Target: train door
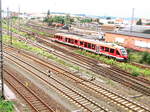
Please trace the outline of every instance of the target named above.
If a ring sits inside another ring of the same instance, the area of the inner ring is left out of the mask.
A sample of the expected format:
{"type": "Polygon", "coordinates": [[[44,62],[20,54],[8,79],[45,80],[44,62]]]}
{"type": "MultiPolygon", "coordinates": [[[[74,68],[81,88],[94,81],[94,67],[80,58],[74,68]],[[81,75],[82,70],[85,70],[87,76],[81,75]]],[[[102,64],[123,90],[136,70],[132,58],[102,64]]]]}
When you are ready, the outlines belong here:
{"type": "Polygon", "coordinates": [[[100,52],[101,53],[106,52],[104,50],[104,46],[100,46],[100,50],[99,48],[100,52]]]}
{"type": "Polygon", "coordinates": [[[116,57],[121,57],[121,56],[120,52],[116,49],[116,57]]]}
{"type": "Polygon", "coordinates": [[[92,50],[95,50],[96,45],[94,44],[92,44],[92,50]]]}
{"type": "Polygon", "coordinates": [[[84,42],[84,47],[87,48],[87,42],[84,42]]]}
{"type": "Polygon", "coordinates": [[[100,47],[101,46],[96,46],[96,53],[99,53],[100,47]]]}

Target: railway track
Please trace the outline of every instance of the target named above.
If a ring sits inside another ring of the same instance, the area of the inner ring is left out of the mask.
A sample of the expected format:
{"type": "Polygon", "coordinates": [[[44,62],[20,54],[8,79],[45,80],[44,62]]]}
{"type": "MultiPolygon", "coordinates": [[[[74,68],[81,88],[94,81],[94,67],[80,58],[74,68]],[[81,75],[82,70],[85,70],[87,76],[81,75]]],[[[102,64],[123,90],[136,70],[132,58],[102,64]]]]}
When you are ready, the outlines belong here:
{"type": "Polygon", "coordinates": [[[48,105],[37,95],[36,95],[34,91],[33,91],[29,88],[20,80],[16,77],[15,77],[13,72],[11,70],[11,72],[9,71],[5,68],[4,70],[5,76],[4,78],[7,83],[23,98],[30,106],[32,108],[31,111],[34,112],[54,112],[54,110],[48,105]]]}
{"type": "MultiPolygon", "coordinates": [[[[150,95],[150,90],[149,85],[150,87],[150,81],[145,79],[140,78],[131,76],[130,74],[113,66],[109,68],[109,67],[106,68],[102,66],[97,65],[98,61],[81,55],[73,53],[74,52],[69,52],[69,51],[64,49],[57,46],[52,43],[50,43],[50,41],[45,39],[39,38],[40,42],[41,41],[48,46],[50,46],[52,48],[62,52],[66,54],[65,55],[55,52],[52,53],[66,60],[68,60],[74,63],[90,70],[98,74],[100,74],[111,79],[124,85],[129,87],[146,95],[150,95]],[[74,57],[74,58],[67,57],[69,56],[74,57]],[[67,54],[68,56],[66,56],[67,54]],[[79,59],[76,59],[77,58],[79,59]]],[[[40,44],[36,45],[34,43],[34,46],[43,48],[47,50],[47,51],[51,51],[46,47],[45,47],[40,44]]],[[[31,40],[29,43],[32,44],[31,40]]],[[[22,38],[24,38],[23,36],[22,38]]]]}
{"type": "MultiPolygon", "coordinates": [[[[98,65],[98,61],[92,59],[78,54],[72,53],[74,52],[69,52],[69,51],[59,47],[42,39],[44,44],[45,43],[48,46],[61,52],[63,52],[64,53],[53,52],[54,55],[55,53],[55,55],[64,59],[70,61],[74,63],[90,70],[98,74],[102,75],[122,84],[129,87],[146,95],[150,95],[150,81],[145,79],[137,78],[133,76],[132,76],[128,73],[123,71],[123,70],[118,69],[115,67],[114,66],[109,68],[110,67],[106,67],[100,66],[98,65]],[[69,58],[72,57],[74,58],[69,58]]],[[[42,47],[48,51],[50,50],[46,47],[40,46],[42,47]]]]}
{"type": "MultiPolygon", "coordinates": [[[[30,55],[30,56],[26,54],[23,53],[22,55],[28,58],[33,60],[38,63],[43,65],[49,68],[53,71],[59,75],[61,74],[61,75],[66,77],[75,82],[79,82],[79,84],[83,87],[84,87],[88,90],[89,90],[94,93],[101,95],[102,95],[106,98],[117,104],[122,106],[127,109],[135,112],[149,112],[149,109],[144,107],[139,104],[137,104],[137,103],[130,100],[124,97],[123,97],[120,95],[108,89],[96,84],[96,83],[85,80],[79,77],[74,75],[74,74],[67,71],[68,70],[61,69],[61,68],[44,61],[45,60],[40,60],[30,55]]],[[[69,91],[68,88],[67,91],[69,91]]],[[[15,56],[14,58],[16,58],[15,56]]]]}
{"type": "MultiPolygon", "coordinates": [[[[129,87],[146,95],[150,95],[150,90],[149,85],[150,87],[150,81],[144,79],[138,78],[132,76],[128,73],[118,69],[115,67],[108,67],[106,68],[102,66],[97,65],[98,61],[81,55],[77,54],[74,53],[64,49],[57,46],[52,43],[51,43],[45,39],[38,38],[41,40],[39,41],[41,41],[48,46],[50,46],[52,48],[62,52],[66,54],[64,56],[62,53],[54,52],[52,53],[66,60],[70,61],[74,63],[90,70],[98,74],[100,74],[111,79],[124,85],[129,87]],[[70,56],[73,57],[75,58],[70,58],[70,56]],[[77,58],[79,59],[76,59],[77,58]]],[[[48,51],[50,51],[50,49],[40,44],[34,44],[34,46],[46,49],[48,51]]],[[[28,42],[33,45],[32,42],[33,41],[28,42]]],[[[24,39],[24,37],[21,38],[24,39]]],[[[18,36],[20,35],[15,35],[18,36]]]]}
{"type": "Polygon", "coordinates": [[[21,62],[22,62],[27,65],[31,67],[37,71],[45,75],[47,75],[47,74],[31,65],[30,64],[25,62],[18,58],[17,58],[11,54],[9,54],[5,52],[5,57],[20,67],[26,70],[31,73],[35,76],[39,78],[39,79],[43,81],[49,86],[54,89],[59,93],[63,95],[65,97],[69,99],[74,103],[78,105],[83,111],[88,112],[86,111],[91,112],[108,112],[108,110],[103,107],[102,107],[97,103],[90,98],[86,97],[86,96],[75,89],[70,87],[71,86],[67,85],[64,83],[55,78],[51,77],[49,77],[49,81],[41,76],[38,75],[31,70],[15,61],[14,60],[16,59],[20,61],[21,62]],[[8,55],[7,57],[6,54],[11,56],[11,57],[15,58],[15,59],[11,59],[8,55]]]}

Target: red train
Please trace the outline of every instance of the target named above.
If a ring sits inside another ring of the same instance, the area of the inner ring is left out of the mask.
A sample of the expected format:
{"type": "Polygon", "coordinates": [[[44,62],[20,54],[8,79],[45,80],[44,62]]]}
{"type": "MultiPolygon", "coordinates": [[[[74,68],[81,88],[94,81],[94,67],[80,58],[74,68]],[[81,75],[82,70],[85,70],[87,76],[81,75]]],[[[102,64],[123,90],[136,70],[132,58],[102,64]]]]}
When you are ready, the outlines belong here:
{"type": "Polygon", "coordinates": [[[78,47],[89,51],[93,52],[97,54],[102,54],[109,57],[115,58],[117,60],[121,61],[125,61],[129,58],[128,57],[127,53],[124,47],[116,45],[117,44],[112,43],[108,43],[96,40],[87,39],[77,35],[70,34],[60,33],[56,33],[54,36],[54,41],[60,42],[65,44],[78,47]]]}

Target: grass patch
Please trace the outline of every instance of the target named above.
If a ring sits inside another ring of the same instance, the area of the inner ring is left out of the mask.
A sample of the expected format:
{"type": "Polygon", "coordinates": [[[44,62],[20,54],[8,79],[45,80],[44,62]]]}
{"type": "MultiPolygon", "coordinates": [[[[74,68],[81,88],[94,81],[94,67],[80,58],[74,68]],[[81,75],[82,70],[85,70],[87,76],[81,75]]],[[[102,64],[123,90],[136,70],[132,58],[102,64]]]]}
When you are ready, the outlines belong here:
{"type": "Polygon", "coordinates": [[[37,33],[41,35],[51,37],[51,35],[46,32],[43,32],[32,28],[28,26],[23,25],[23,27],[24,27],[29,30],[33,32],[37,33]]]}
{"type": "MultiPolygon", "coordinates": [[[[48,52],[41,48],[38,48],[31,45],[29,45],[22,41],[18,41],[17,38],[13,37],[13,46],[17,48],[23,49],[37,54],[41,56],[46,57],[49,59],[51,59],[59,63],[60,64],[62,64],[64,66],[70,67],[76,70],[79,70],[79,67],[71,64],[72,63],[68,63],[68,62],[63,60],[48,52]]],[[[9,44],[10,42],[10,37],[7,35],[3,35],[3,39],[5,43],[9,44]]]]}
{"type": "Polygon", "coordinates": [[[14,109],[13,102],[9,101],[7,101],[0,99],[0,112],[14,112],[14,109]]]}
{"type": "MultiPolygon", "coordinates": [[[[29,35],[28,34],[28,33],[20,31],[17,29],[12,27],[11,29],[10,27],[10,31],[11,31],[22,36],[30,39],[34,41],[35,39],[36,38],[29,35]]],[[[6,24],[3,24],[3,28],[7,30],[8,28],[6,24]]]]}

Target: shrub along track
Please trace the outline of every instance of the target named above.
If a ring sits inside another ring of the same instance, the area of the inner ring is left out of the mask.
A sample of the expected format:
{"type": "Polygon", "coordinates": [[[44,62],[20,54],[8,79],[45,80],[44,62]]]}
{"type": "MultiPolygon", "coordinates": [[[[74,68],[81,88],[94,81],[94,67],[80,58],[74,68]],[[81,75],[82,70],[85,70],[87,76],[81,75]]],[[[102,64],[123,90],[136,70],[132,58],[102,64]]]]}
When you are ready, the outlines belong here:
{"type": "MultiPolygon", "coordinates": [[[[94,82],[89,81],[82,78],[78,76],[76,76],[72,73],[68,72],[68,71],[61,68],[44,60],[40,58],[36,59],[38,58],[32,55],[30,55],[24,52],[21,52],[21,55],[27,58],[31,59],[40,64],[47,67],[52,71],[58,75],[63,76],[64,76],[70,80],[74,81],[75,82],[79,82],[80,85],[93,93],[95,93],[99,95],[101,95],[108,99],[112,102],[122,106],[127,109],[130,110],[137,112],[141,111],[146,112],[150,112],[149,109],[144,107],[139,104],[137,104],[137,103],[130,100],[114,92],[113,92],[110,90],[99,85],[94,82]]],[[[30,65],[26,62],[22,61],[20,60],[22,59],[17,58],[11,54],[8,55],[10,55],[14,58],[18,60],[19,60],[24,63],[35,69],[36,69],[36,68],[30,65]]],[[[72,100],[73,100],[75,96],[75,99],[79,99],[75,102],[81,101],[79,97],[79,95],[76,95],[71,92],[74,96],[72,100]]],[[[70,89],[68,85],[66,89],[64,87],[60,87],[65,89],[64,90],[67,90],[68,95],[70,93],[69,91],[71,88],[70,89]]],[[[56,85],[59,85],[59,83],[63,83],[58,81],[56,82],[60,82],[56,85]]],[[[44,74],[46,74],[39,70],[37,70],[43,73],[44,74]]],[[[8,48],[12,50],[14,49],[12,48],[8,48]]],[[[86,104],[90,104],[86,102],[87,103],[83,102],[86,104]]],[[[44,80],[46,79],[41,79],[44,80]]],[[[52,79],[55,80],[57,79],[52,79]]],[[[84,105],[83,103],[82,105],[84,105]]]]}
{"type": "MultiPolygon", "coordinates": [[[[137,77],[132,76],[128,73],[113,66],[107,67],[99,66],[98,63],[100,63],[96,60],[77,54],[76,54],[65,49],[59,47],[54,44],[50,41],[44,38],[40,37],[37,36],[38,40],[44,44],[48,46],[61,52],[63,53],[53,52],[52,53],[66,60],[68,60],[74,63],[90,70],[94,72],[95,73],[102,75],[111,79],[124,85],[142,93],[146,95],[150,95],[150,90],[149,85],[150,87],[150,81],[148,80],[137,77]]],[[[47,47],[45,47],[39,44],[37,46],[37,44],[34,46],[40,47],[46,49],[46,50],[51,52],[51,50],[47,47]]],[[[32,44],[31,40],[29,43],[32,44]]],[[[23,36],[22,39],[24,38],[23,36]]]]}
{"type": "MultiPolygon", "coordinates": [[[[15,56],[7,52],[4,52],[5,57],[9,60],[16,64],[17,66],[22,68],[26,70],[32,74],[36,77],[41,80],[47,85],[52,88],[60,94],[69,99],[71,99],[69,100],[77,105],[86,112],[88,111],[89,112],[108,112],[108,109],[106,109],[103,107],[102,107],[92,99],[87,97],[87,96],[81,93],[77,90],[73,88],[72,88],[68,85],[58,79],[51,77],[50,77],[47,79],[46,79],[40,75],[36,75],[38,74],[36,72],[32,72],[35,70],[47,76],[47,74],[46,73],[42,71],[30,64],[24,61],[23,61],[15,56]],[[20,64],[19,62],[23,63],[25,64],[20,64]],[[28,69],[28,67],[30,68],[32,69],[28,69]]],[[[138,106],[138,109],[142,110],[145,108],[139,108],[138,106]]],[[[31,58],[29,59],[33,59],[33,57],[31,58]]],[[[34,57],[34,59],[37,59],[35,57],[34,57]]],[[[52,69],[56,69],[58,68],[54,68],[52,69]]],[[[59,70],[56,72],[60,72],[59,70]]]]}

